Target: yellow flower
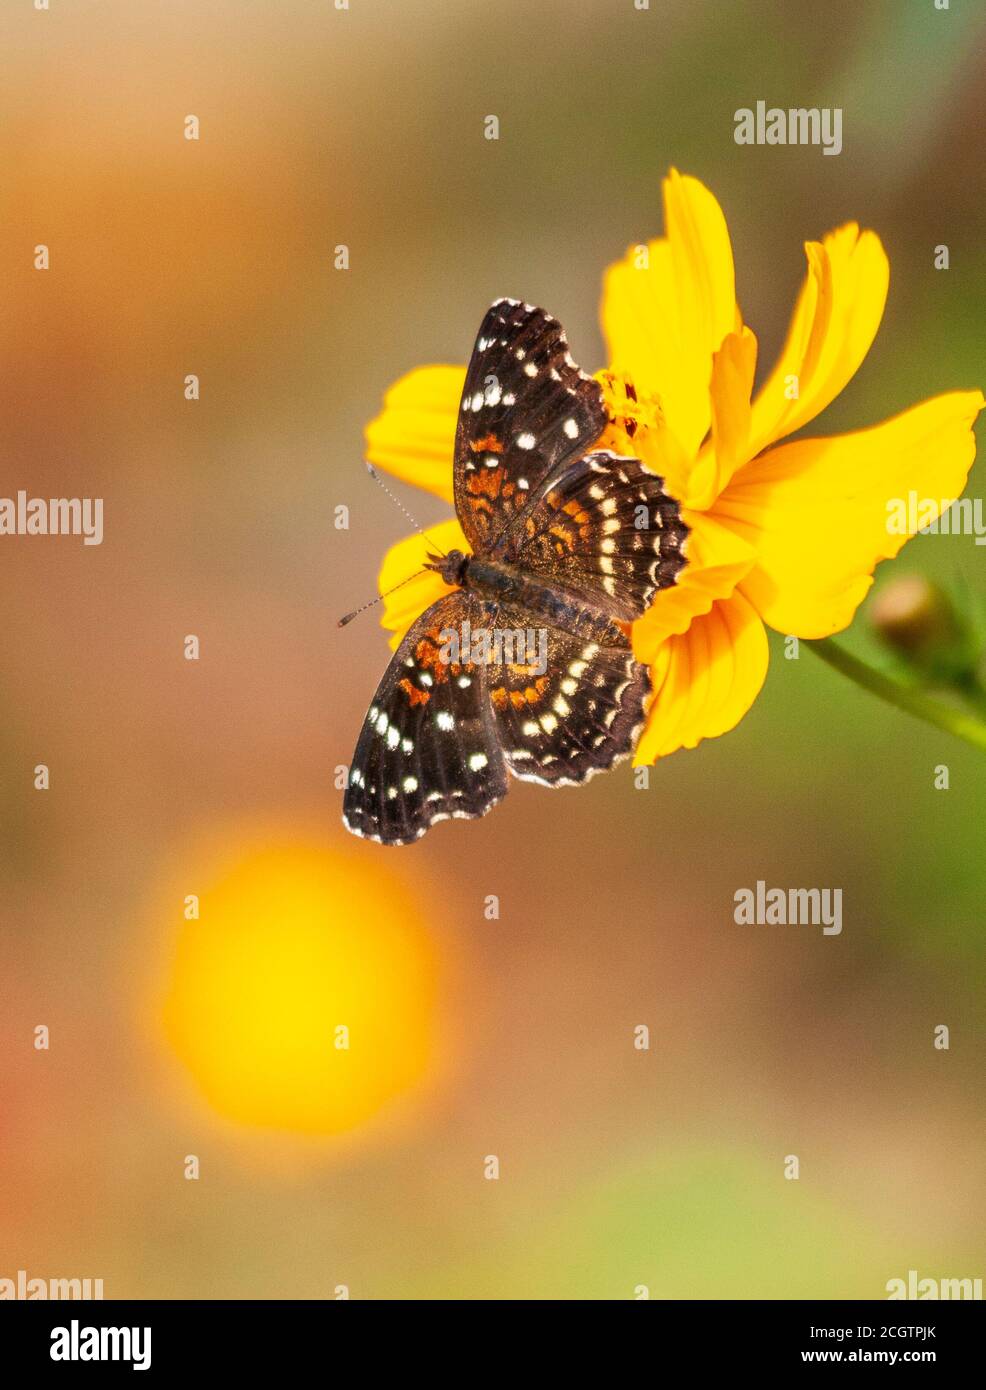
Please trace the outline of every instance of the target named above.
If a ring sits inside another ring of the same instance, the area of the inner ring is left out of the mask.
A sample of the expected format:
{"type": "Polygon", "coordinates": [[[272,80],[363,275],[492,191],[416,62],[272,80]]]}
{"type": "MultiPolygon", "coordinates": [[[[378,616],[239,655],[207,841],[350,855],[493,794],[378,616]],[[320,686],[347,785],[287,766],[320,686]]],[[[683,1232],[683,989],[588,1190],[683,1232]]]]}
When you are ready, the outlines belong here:
{"type": "MultiPolygon", "coordinates": [[[[211,1107],[223,1117],[246,1126],[312,1135],[335,1135],[362,1127],[441,1069],[436,977],[442,963],[406,886],[375,865],[372,871],[335,849],[293,838],[257,835],[238,838],[183,865],[184,879],[200,885],[201,908],[193,920],[184,920],[176,938],[162,1013],[166,1037],[211,1107]]],[[[175,885],[170,902],[182,901],[175,885]]]]}
{"type": "MultiPolygon", "coordinates": [[[[600,445],[637,457],[665,479],[691,529],[686,565],[674,587],[662,591],[632,629],[635,654],[650,666],[655,694],[634,760],[641,764],[732,729],[748,710],[763,684],[769,659],[765,623],[781,633],[812,639],[846,628],[870,585],[876,563],[895,555],[907,538],[888,527],[888,504],[913,492],[936,503],[934,514],[962,493],[976,452],[972,425],[986,401],[980,391],[951,392],[932,398],[873,428],[835,437],[779,442],[809,423],[840,393],[859,367],[877,333],[887,293],[890,266],[878,236],[851,223],[805,246],[808,268],[780,360],[752,400],[758,343],[736,304],[732,251],[725,219],[715,198],[699,181],[673,171],[663,183],[666,236],[631,250],[605,274],[601,318],[611,366],[599,375],[610,421],[600,445]]],[[[465,368],[433,365],[410,372],[388,391],[383,411],[367,428],[368,458],[397,476],[452,501],[452,446],[465,368]]],[[[383,622],[399,638],[417,615],[446,589],[431,572],[407,584],[387,601],[383,622]]],[[[418,535],[392,547],[379,574],[381,591],[400,581],[422,564],[428,543],[418,535]]],[[[442,549],[469,549],[455,519],[430,531],[442,549]]]]}

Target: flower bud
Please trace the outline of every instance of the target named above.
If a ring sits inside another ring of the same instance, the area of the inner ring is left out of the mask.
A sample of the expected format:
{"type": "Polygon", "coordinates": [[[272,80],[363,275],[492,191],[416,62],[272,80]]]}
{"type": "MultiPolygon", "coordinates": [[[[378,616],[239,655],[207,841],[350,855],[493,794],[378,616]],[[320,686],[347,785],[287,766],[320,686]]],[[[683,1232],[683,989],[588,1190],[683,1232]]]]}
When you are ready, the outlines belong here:
{"type": "Polygon", "coordinates": [[[950,645],[959,630],[953,608],[944,593],[922,576],[914,574],[894,579],[880,590],[872,602],[869,615],[872,626],[881,639],[897,651],[912,656],[929,654],[940,647],[950,645]]]}
{"type": "Polygon", "coordinates": [[[870,605],[869,618],[875,632],[907,665],[936,681],[955,682],[970,674],[977,664],[973,635],[947,594],[937,585],[920,575],[912,574],[893,579],[881,589],[870,605]]]}

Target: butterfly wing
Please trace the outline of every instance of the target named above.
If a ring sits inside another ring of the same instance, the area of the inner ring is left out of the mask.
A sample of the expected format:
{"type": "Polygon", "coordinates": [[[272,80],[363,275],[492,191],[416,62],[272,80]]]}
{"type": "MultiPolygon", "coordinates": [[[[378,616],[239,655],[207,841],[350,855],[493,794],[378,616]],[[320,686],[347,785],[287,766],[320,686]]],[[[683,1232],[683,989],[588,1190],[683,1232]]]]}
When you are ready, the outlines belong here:
{"type": "Polygon", "coordinates": [[[647,470],[638,460],[599,450],[577,460],[546,482],[526,512],[509,530],[497,550],[497,557],[551,581],[560,587],[604,601],[616,617],[630,622],[643,613],[658,590],[672,585],[685,562],[683,549],[688,533],[677,502],[666,494],[661,478],[647,470]]]}
{"type": "Polygon", "coordinates": [[[518,778],[554,786],[580,784],[596,773],[607,769],[630,753],[639,734],[650,697],[650,684],[646,668],[634,660],[630,647],[601,646],[556,627],[544,627],[541,617],[517,608],[500,608],[494,622],[503,642],[512,631],[516,639],[502,661],[492,661],[488,667],[489,698],[494,712],[498,736],[509,770],[518,778]]]}
{"type": "Polygon", "coordinates": [[[454,451],[454,498],[459,521],[474,553],[487,554],[506,527],[523,510],[541,481],[570,459],[583,455],[598,439],[607,423],[600,386],[573,363],[561,325],[542,309],[503,298],[492,305],[482,322],[469,365],[459,412],[454,451]]]}
{"type": "Polygon", "coordinates": [[[465,592],[456,590],[430,607],[413,625],[392,658],[371,705],[354,752],[343,808],[343,823],[355,834],[390,844],[405,844],[420,838],[434,822],[451,817],[471,818],[484,815],[507,791],[507,777],[489,702],[485,669],[469,661],[449,661],[448,633],[471,621],[478,606],[465,592]]]}

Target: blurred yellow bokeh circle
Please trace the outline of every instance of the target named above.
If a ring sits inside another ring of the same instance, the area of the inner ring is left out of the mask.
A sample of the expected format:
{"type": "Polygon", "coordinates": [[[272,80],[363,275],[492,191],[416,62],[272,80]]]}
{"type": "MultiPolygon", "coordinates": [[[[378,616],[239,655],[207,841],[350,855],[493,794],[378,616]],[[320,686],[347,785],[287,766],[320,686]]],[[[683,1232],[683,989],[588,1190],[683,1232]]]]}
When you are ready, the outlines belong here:
{"type": "Polygon", "coordinates": [[[164,1026],[170,1043],[216,1112],[242,1124],[313,1134],[336,1134],[358,1127],[425,1076],[434,1046],[436,951],[411,894],[386,866],[373,867],[337,850],[298,844],[251,845],[213,865],[199,892],[198,917],[182,922],[164,1007],[164,1026]]]}

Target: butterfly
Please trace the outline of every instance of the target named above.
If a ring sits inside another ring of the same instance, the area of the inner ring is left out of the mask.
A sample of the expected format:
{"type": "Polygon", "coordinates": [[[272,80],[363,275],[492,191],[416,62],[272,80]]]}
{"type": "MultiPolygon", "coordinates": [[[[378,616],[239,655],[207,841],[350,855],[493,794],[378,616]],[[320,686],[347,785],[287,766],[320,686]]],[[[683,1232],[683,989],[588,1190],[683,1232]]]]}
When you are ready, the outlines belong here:
{"type": "Polygon", "coordinates": [[[608,423],[601,386],[574,364],[561,324],[542,309],[502,298],[484,316],[467,371],[455,436],[453,467],[455,508],[471,552],[429,557],[427,566],[453,588],[413,622],[380,682],[356,745],[344,798],[343,819],[350,832],[387,844],[413,843],[439,820],[484,816],[507,792],[509,775],[553,787],[582,783],[629,755],[643,724],[651,691],[647,669],[633,658],[629,629],[657,591],[674,583],[682,568],[687,528],[661,480],[635,459],[594,448],[608,423]]]}

